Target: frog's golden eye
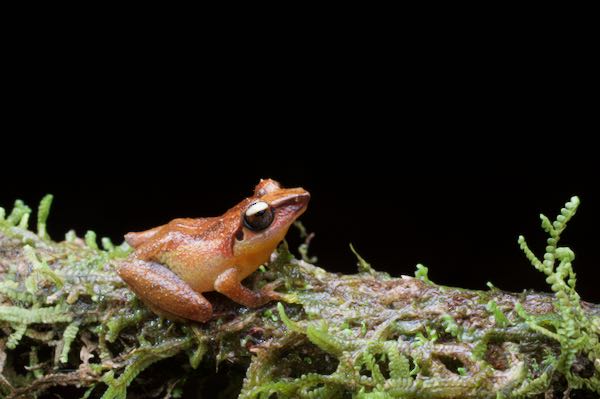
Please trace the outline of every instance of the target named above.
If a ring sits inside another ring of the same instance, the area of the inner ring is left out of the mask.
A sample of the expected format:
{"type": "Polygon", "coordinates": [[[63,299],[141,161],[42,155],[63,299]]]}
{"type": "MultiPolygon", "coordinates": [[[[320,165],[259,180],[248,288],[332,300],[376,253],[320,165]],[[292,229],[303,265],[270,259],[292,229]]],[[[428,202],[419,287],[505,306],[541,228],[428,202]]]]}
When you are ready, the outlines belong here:
{"type": "Polygon", "coordinates": [[[244,222],[245,226],[251,230],[256,231],[263,230],[270,226],[273,220],[274,216],[272,210],[266,202],[260,201],[254,203],[250,205],[244,214],[244,222]]]}

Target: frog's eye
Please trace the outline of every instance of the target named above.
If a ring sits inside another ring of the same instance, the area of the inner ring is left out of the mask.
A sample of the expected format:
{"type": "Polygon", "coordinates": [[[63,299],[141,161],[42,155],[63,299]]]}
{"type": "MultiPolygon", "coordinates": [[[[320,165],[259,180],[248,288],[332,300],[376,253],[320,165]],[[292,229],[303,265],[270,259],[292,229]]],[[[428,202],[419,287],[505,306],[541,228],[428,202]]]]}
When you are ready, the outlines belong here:
{"type": "Polygon", "coordinates": [[[249,206],[244,215],[244,222],[245,226],[251,230],[256,231],[263,230],[270,226],[273,220],[273,212],[267,203],[262,201],[253,203],[249,206]]]}

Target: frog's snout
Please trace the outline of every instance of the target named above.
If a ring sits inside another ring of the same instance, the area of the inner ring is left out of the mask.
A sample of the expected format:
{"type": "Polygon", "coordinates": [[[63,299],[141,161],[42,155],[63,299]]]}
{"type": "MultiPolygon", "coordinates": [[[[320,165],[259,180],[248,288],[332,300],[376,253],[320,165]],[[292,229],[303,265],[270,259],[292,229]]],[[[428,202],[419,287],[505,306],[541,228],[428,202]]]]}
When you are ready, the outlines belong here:
{"type": "Polygon", "coordinates": [[[294,202],[298,204],[301,204],[306,206],[309,202],[311,197],[309,192],[305,191],[304,192],[299,194],[294,197],[294,202]]]}
{"type": "Polygon", "coordinates": [[[285,193],[281,193],[271,204],[273,207],[281,209],[286,208],[290,210],[294,214],[299,216],[300,214],[304,212],[310,200],[310,193],[302,188],[296,188],[292,189],[286,189],[285,193]]]}
{"type": "Polygon", "coordinates": [[[293,198],[287,206],[291,209],[293,213],[295,218],[296,218],[303,214],[307,208],[311,195],[306,191],[297,195],[293,198]]]}
{"type": "Polygon", "coordinates": [[[296,197],[295,201],[303,207],[305,208],[307,207],[310,200],[311,196],[309,192],[305,191],[304,193],[296,197]]]}

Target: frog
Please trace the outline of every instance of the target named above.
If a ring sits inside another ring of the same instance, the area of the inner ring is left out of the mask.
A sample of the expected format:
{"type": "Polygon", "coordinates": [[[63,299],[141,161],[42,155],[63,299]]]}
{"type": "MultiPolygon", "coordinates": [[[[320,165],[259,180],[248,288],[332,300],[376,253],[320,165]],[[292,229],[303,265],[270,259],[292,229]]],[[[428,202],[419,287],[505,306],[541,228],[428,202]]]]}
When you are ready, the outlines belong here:
{"type": "Polygon", "coordinates": [[[252,196],[246,198],[218,217],[193,218],[176,218],[166,224],[143,231],[126,233],[125,240],[133,249],[131,255],[117,266],[117,273],[133,292],[156,314],[177,321],[207,322],[213,318],[212,304],[202,294],[213,290],[248,308],[260,307],[279,296],[271,285],[256,292],[248,288],[241,282],[270,259],[271,255],[286,235],[290,226],[306,211],[310,198],[310,193],[301,187],[283,188],[279,182],[269,178],[259,180],[252,196]]]}

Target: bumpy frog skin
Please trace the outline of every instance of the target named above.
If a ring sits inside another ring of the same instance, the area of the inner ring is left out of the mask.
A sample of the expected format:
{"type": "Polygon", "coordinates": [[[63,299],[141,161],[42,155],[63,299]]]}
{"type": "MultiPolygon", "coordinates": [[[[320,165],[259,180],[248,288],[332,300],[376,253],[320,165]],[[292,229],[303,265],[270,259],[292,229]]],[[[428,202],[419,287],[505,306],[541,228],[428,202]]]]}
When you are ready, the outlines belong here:
{"type": "Polygon", "coordinates": [[[276,181],[263,178],[255,188],[254,195],[243,200],[220,217],[175,219],[167,224],[146,231],[126,234],[125,239],[136,250],[129,258],[118,266],[118,274],[142,300],[155,312],[166,317],[204,322],[212,318],[212,305],[200,294],[209,291],[216,291],[247,307],[261,306],[277,296],[269,289],[259,292],[255,292],[243,286],[241,281],[269,259],[270,255],[287,232],[289,227],[306,209],[311,195],[302,188],[284,189],[276,181]]]}

